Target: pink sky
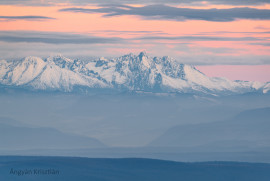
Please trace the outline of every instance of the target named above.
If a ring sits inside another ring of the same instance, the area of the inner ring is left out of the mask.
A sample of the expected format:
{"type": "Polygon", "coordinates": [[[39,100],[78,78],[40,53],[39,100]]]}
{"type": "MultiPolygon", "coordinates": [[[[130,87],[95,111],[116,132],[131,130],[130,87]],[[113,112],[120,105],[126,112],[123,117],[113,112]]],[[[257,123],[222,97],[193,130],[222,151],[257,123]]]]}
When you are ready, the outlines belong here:
{"type": "MultiPolygon", "coordinates": [[[[131,52],[136,53],[145,50],[152,55],[159,56],[167,55],[191,64],[213,64],[213,66],[195,66],[200,70],[209,76],[219,76],[226,77],[233,80],[237,79],[244,80],[270,81],[270,60],[270,46],[268,46],[270,33],[270,20],[239,19],[232,21],[224,22],[201,20],[190,20],[180,21],[169,19],[170,20],[149,19],[138,16],[125,15],[104,17],[102,13],[88,13],[62,12],[58,9],[67,8],[83,8],[87,9],[99,8],[99,5],[88,5],[56,4],[49,6],[25,6],[24,5],[0,5],[0,16],[44,16],[54,18],[54,19],[37,20],[17,19],[0,19],[0,31],[9,31],[16,37],[18,31],[52,32],[78,34],[86,36],[92,36],[108,38],[120,38],[126,41],[122,44],[70,45],[63,44],[55,45],[44,45],[44,43],[20,42],[0,41],[0,59],[15,55],[28,56],[29,52],[40,56],[51,53],[61,53],[67,56],[73,55],[88,56],[119,56],[123,54],[131,52]],[[162,39],[142,39],[153,36],[158,37],[162,39]],[[205,39],[192,39],[199,36],[207,38],[205,39]],[[222,64],[240,64],[238,65],[220,65],[222,64]],[[212,37],[217,39],[213,40],[206,39],[212,37]],[[244,65],[246,64],[255,64],[253,65],[244,65]]],[[[193,7],[189,6],[172,5],[175,7],[183,7],[197,9],[207,9],[214,8],[223,9],[236,7],[231,5],[213,5],[204,3],[204,6],[193,7]]],[[[270,5],[250,6],[238,6],[245,7],[270,10],[270,5]]],[[[141,4],[135,6],[145,6],[141,4]]]]}
{"type": "Polygon", "coordinates": [[[210,77],[225,77],[231,80],[238,80],[255,81],[266,82],[270,82],[270,65],[214,65],[210,66],[196,66],[196,68],[205,74],[210,77]]]}

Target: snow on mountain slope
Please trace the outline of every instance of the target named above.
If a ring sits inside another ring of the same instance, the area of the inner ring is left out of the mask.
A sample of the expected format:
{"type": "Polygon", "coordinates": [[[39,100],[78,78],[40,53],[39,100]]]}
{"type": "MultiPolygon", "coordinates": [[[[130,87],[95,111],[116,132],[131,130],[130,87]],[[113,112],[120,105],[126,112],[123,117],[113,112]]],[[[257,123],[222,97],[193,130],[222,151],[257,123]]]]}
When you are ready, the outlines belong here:
{"type": "Polygon", "coordinates": [[[2,79],[6,74],[9,70],[9,67],[11,63],[10,63],[5,60],[1,60],[0,63],[0,78],[2,79]]]}
{"type": "Polygon", "coordinates": [[[269,90],[269,83],[265,84],[257,82],[237,81],[233,81],[223,78],[210,78],[205,75],[192,66],[179,63],[170,57],[149,57],[144,51],[138,55],[130,54],[113,59],[109,59],[101,58],[97,60],[85,61],[73,60],[66,58],[60,55],[43,60],[37,57],[27,57],[20,61],[8,62],[4,60],[0,61],[0,84],[11,86],[22,86],[35,89],[48,90],[53,90],[72,91],[75,86],[79,86],[87,88],[107,88],[120,90],[154,92],[168,92],[191,93],[217,94],[235,94],[249,92],[260,92],[267,93],[269,90]]]}
{"type": "Polygon", "coordinates": [[[267,93],[270,92],[270,82],[269,82],[264,86],[263,91],[263,93],[267,93]]]}
{"type": "Polygon", "coordinates": [[[104,87],[108,86],[101,81],[94,77],[88,76],[83,75],[78,73],[75,68],[79,68],[74,61],[60,56],[50,57],[45,60],[43,60],[37,57],[28,57],[18,62],[11,62],[1,61],[1,69],[0,80],[1,84],[13,86],[26,86],[31,87],[35,89],[43,89],[41,90],[49,89],[58,90],[71,91],[74,85],[92,87],[104,87]]]}
{"type": "Polygon", "coordinates": [[[14,67],[14,68],[12,72],[9,72],[10,81],[15,84],[18,85],[22,85],[27,83],[32,80],[41,73],[45,65],[45,63],[42,59],[35,57],[28,57],[21,61],[14,67]]]}

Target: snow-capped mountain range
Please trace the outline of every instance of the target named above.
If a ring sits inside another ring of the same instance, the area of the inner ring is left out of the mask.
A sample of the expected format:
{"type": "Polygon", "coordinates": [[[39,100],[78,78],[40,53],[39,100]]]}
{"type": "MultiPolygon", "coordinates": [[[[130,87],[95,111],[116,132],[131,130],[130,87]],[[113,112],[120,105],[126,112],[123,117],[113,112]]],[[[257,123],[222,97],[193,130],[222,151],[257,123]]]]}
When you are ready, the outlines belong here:
{"type": "Polygon", "coordinates": [[[77,87],[85,89],[104,89],[124,91],[154,92],[163,93],[181,93],[208,94],[219,95],[238,94],[250,92],[268,93],[270,89],[270,83],[266,83],[242,81],[231,81],[225,78],[212,78],[208,77],[202,73],[193,66],[180,63],[169,57],[151,57],[142,51],[139,55],[129,54],[113,59],[108,59],[102,58],[88,61],[72,60],[64,57],[60,55],[43,59],[36,57],[27,57],[19,61],[8,61],[4,60],[0,61],[0,84],[3,86],[20,87],[38,90],[56,90],[68,92],[72,92],[77,87]]]}

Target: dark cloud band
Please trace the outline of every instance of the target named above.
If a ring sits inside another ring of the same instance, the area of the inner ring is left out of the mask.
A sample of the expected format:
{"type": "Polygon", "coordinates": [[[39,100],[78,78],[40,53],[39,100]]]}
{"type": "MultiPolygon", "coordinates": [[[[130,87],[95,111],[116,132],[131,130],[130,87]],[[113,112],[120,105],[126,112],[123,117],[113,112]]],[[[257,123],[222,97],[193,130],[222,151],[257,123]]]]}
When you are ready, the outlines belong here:
{"type": "Polygon", "coordinates": [[[109,37],[91,36],[83,34],[62,33],[58,32],[53,32],[31,31],[0,31],[0,41],[4,42],[17,43],[21,42],[28,43],[35,43],[58,44],[127,44],[125,43],[133,44],[134,39],[135,40],[148,41],[155,42],[160,40],[164,40],[175,41],[179,43],[179,41],[189,42],[196,41],[228,41],[249,42],[268,42],[268,38],[257,37],[247,36],[246,37],[210,36],[206,35],[202,36],[195,35],[185,36],[143,36],[135,38],[125,39],[114,37],[109,37]]]}
{"type": "Polygon", "coordinates": [[[74,34],[64,33],[44,32],[21,31],[9,31],[11,32],[4,31],[0,31],[0,41],[7,42],[11,42],[16,43],[20,42],[31,43],[37,43],[58,44],[102,44],[119,43],[123,43],[123,40],[120,38],[108,38],[92,36],[74,34]]]}
{"type": "Polygon", "coordinates": [[[29,21],[33,20],[31,21],[35,20],[36,21],[45,20],[56,19],[54,18],[43,16],[0,16],[0,20],[31,20],[29,21]]]}
{"type": "Polygon", "coordinates": [[[105,7],[101,7],[96,9],[74,8],[68,8],[58,10],[64,12],[69,12],[92,13],[101,13],[108,17],[109,16],[134,15],[142,17],[145,19],[159,19],[180,21],[191,20],[200,20],[220,22],[226,22],[233,21],[239,19],[264,20],[270,20],[270,10],[266,9],[244,8],[219,9],[202,9],[180,8],[163,5],[147,5],[149,6],[138,7],[134,7],[130,6],[127,8],[113,6],[105,7]]]}

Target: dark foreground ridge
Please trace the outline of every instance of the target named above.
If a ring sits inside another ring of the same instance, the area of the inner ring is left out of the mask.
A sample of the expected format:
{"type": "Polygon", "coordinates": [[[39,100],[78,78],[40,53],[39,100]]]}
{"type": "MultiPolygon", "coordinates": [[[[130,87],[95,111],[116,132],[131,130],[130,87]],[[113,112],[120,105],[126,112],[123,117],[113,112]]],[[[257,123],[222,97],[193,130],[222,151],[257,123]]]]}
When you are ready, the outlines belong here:
{"type": "Polygon", "coordinates": [[[91,181],[175,181],[181,180],[186,181],[257,181],[270,181],[270,164],[258,163],[225,162],[210,162],[188,163],[159,160],[151,159],[131,158],[118,159],[98,158],[59,157],[46,157],[0,156],[0,180],[18,180],[22,181],[27,180],[66,180],[78,180],[82,181],[86,180],[91,181]]]}

